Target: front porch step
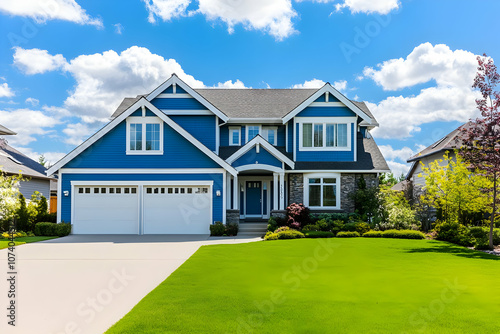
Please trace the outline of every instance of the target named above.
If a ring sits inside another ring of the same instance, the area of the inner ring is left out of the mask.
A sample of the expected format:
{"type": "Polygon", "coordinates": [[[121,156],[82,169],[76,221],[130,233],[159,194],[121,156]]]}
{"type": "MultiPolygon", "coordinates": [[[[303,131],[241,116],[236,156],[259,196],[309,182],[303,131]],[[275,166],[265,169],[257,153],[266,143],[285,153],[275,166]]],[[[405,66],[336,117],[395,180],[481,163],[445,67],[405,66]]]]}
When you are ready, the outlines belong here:
{"type": "Polygon", "coordinates": [[[243,222],[239,224],[239,234],[247,233],[264,234],[266,233],[267,229],[267,223],[263,222],[256,222],[252,223],[248,222],[243,222]]]}

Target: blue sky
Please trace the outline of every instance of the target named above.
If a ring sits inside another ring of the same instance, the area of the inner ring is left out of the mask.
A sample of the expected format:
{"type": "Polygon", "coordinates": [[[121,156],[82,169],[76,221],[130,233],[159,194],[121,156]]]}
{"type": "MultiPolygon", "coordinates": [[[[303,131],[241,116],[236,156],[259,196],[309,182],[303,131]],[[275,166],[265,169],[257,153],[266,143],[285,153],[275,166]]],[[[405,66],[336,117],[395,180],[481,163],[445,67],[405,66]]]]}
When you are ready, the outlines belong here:
{"type": "Polygon", "coordinates": [[[13,145],[33,158],[43,153],[52,164],[101,127],[123,97],[149,92],[175,72],[191,86],[207,86],[267,88],[317,87],[329,81],[350,98],[367,102],[381,125],[373,133],[392,169],[398,174],[407,169],[406,158],[439,139],[462,123],[477,115],[474,99],[477,95],[471,88],[476,66],[476,55],[486,53],[495,59],[500,57],[500,45],[494,32],[500,30],[495,14],[500,8],[499,1],[419,0],[301,0],[158,0],[115,2],[106,1],[50,0],[44,8],[35,0],[19,0],[0,4],[0,30],[0,123],[19,133],[6,139],[13,145]]]}

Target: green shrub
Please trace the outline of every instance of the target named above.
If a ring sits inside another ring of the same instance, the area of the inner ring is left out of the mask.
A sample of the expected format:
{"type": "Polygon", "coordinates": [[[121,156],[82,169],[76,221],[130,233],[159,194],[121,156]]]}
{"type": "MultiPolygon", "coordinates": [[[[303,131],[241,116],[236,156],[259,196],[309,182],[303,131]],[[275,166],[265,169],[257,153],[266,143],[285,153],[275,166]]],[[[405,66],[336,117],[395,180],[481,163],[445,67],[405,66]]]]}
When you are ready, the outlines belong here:
{"type": "Polygon", "coordinates": [[[290,229],[291,230],[282,231],[277,233],[276,232],[278,239],[290,239],[303,238],[305,237],[304,234],[296,230],[290,229]]]}
{"type": "Polygon", "coordinates": [[[333,221],[340,220],[344,223],[343,224],[348,222],[350,216],[346,213],[323,213],[319,214],[311,214],[310,217],[310,224],[314,224],[318,221],[323,219],[333,221]]]}
{"type": "Polygon", "coordinates": [[[315,231],[320,231],[320,229],[318,225],[307,225],[302,228],[302,232],[315,231]]]}
{"type": "Polygon", "coordinates": [[[335,236],[335,234],[331,232],[327,231],[307,231],[309,232],[305,232],[304,234],[306,238],[331,238],[335,236]]]}
{"type": "Polygon", "coordinates": [[[239,225],[235,223],[229,223],[228,225],[227,223],[225,230],[225,234],[229,236],[236,236],[238,233],[239,229],[239,225]]]}
{"type": "Polygon", "coordinates": [[[280,227],[273,232],[276,233],[277,233],[290,230],[290,227],[286,226],[282,226],[280,227]]]}
{"type": "Polygon", "coordinates": [[[356,232],[357,232],[361,235],[362,235],[367,232],[370,231],[370,225],[364,222],[358,222],[356,223],[355,224],[355,228],[356,232]]]}
{"type": "Polygon", "coordinates": [[[380,231],[369,231],[362,234],[362,237],[376,238],[380,238],[384,235],[381,234],[384,232],[380,231]]]}
{"type": "Polygon", "coordinates": [[[40,222],[35,225],[35,235],[38,236],[57,236],[61,237],[64,236],[69,235],[71,231],[71,224],[62,222],[62,223],[57,224],[48,222],[40,222]]]}
{"type": "MultiPolygon", "coordinates": [[[[489,227],[470,227],[469,230],[470,237],[475,249],[489,249],[489,227]]],[[[493,232],[493,244],[496,245],[500,244],[500,229],[495,228],[493,232]]]]}
{"type": "Polygon", "coordinates": [[[278,228],[278,224],[275,218],[274,217],[270,217],[268,221],[267,230],[268,231],[274,231],[278,228]]]}
{"type": "Polygon", "coordinates": [[[323,231],[329,231],[331,227],[332,222],[329,220],[323,219],[318,221],[317,220],[316,224],[322,232],[323,231]]]}
{"type": "Polygon", "coordinates": [[[211,225],[210,226],[210,235],[213,236],[223,236],[225,232],[225,227],[223,223],[218,221],[211,225]]]}
{"type": "Polygon", "coordinates": [[[343,229],[345,224],[344,220],[333,220],[331,224],[331,230],[335,235],[343,229]]]}
{"type": "Polygon", "coordinates": [[[278,237],[277,233],[274,233],[270,231],[268,231],[265,236],[264,239],[265,240],[277,240],[278,238],[278,237]]]}
{"type": "Polygon", "coordinates": [[[356,230],[356,223],[358,222],[351,222],[344,224],[344,225],[342,229],[342,231],[355,232],[356,230]]]}
{"type": "Polygon", "coordinates": [[[345,232],[341,232],[337,233],[336,237],[347,238],[356,237],[360,237],[360,234],[358,232],[354,231],[347,231],[345,232]]]}
{"type": "Polygon", "coordinates": [[[437,221],[434,229],[436,233],[436,239],[439,240],[451,242],[459,245],[466,246],[472,246],[473,242],[472,238],[467,228],[456,221],[445,221],[441,222],[437,221]]]}
{"type": "Polygon", "coordinates": [[[387,230],[382,232],[382,237],[387,238],[410,239],[425,239],[425,235],[422,232],[413,230],[387,230]]]}

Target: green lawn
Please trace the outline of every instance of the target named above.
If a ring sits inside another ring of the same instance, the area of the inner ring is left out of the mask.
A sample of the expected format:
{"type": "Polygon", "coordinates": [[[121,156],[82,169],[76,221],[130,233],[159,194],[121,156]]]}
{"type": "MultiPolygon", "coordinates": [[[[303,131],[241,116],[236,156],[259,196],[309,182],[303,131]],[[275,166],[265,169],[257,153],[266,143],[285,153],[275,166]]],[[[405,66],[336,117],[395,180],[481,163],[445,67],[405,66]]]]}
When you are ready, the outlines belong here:
{"type": "MultiPolygon", "coordinates": [[[[36,236],[34,236],[36,237],[24,237],[16,238],[15,241],[16,246],[28,243],[36,242],[46,240],[57,238],[55,237],[36,236]]],[[[10,240],[6,239],[1,239],[0,242],[0,249],[8,248],[8,244],[10,240]]]]}
{"type": "Polygon", "coordinates": [[[323,239],[282,240],[244,244],[204,246],[183,265],[148,295],[121,320],[109,329],[108,333],[349,333],[500,333],[500,258],[438,241],[354,238],[350,239],[323,239]]]}

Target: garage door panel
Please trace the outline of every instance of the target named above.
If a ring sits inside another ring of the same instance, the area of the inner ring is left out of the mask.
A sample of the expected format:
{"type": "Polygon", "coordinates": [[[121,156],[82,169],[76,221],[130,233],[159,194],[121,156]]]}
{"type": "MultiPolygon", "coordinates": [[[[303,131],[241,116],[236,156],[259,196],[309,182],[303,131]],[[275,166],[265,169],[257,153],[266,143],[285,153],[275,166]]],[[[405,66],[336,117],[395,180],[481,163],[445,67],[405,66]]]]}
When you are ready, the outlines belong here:
{"type": "Polygon", "coordinates": [[[209,187],[203,186],[198,187],[194,186],[185,187],[179,186],[174,187],[147,187],[144,191],[144,234],[208,234],[211,220],[211,196],[209,187]]]}
{"type": "Polygon", "coordinates": [[[75,187],[76,192],[75,197],[73,233],[78,234],[139,234],[139,227],[138,191],[136,187],[101,186],[85,187],[75,187]]]}

